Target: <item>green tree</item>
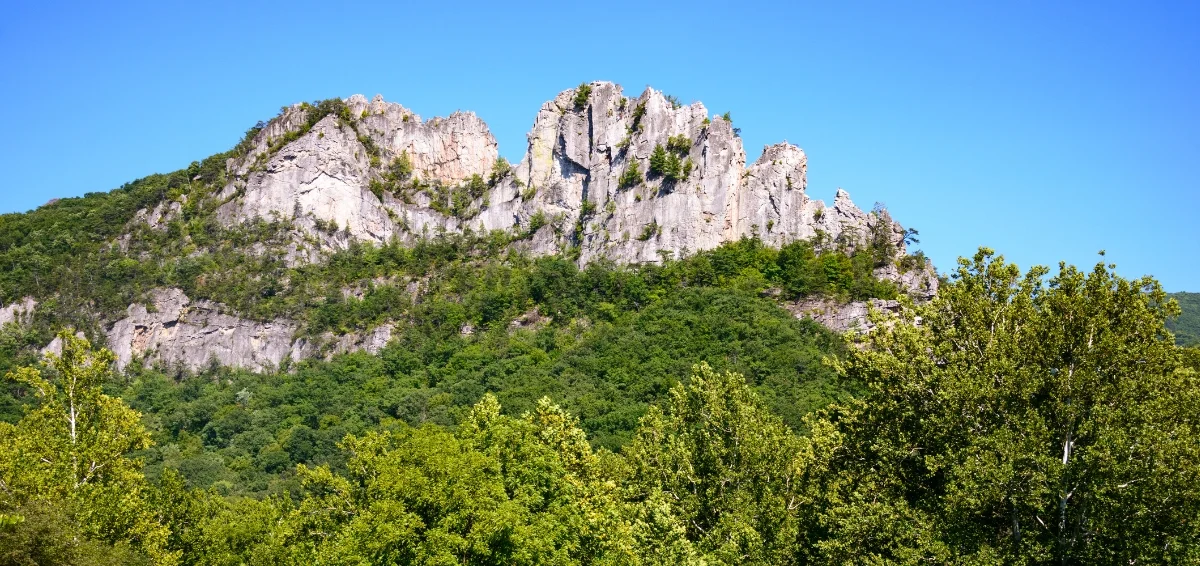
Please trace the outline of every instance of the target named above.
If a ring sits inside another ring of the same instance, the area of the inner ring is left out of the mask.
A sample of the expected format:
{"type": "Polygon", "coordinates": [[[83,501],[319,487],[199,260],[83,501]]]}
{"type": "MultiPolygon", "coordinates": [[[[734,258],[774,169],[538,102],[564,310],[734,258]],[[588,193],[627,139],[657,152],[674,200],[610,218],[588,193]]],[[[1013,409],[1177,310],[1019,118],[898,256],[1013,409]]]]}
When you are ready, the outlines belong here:
{"type": "Polygon", "coordinates": [[[102,385],[110,376],[114,355],[107,350],[92,351],[88,342],[65,331],[59,334],[61,355],[47,354],[51,378],[44,378],[40,369],[25,366],[7,375],[36,394],[40,402],[15,425],[0,422],[0,512],[18,514],[25,505],[49,503],[67,511],[76,536],[90,537],[106,543],[127,543],[150,554],[159,564],[174,563],[176,556],[163,550],[167,529],[159,523],[145,502],[146,485],[138,462],[125,456],[131,451],[147,448],[151,442],[140,422],[140,415],[115,398],[102,394],[102,385]]]}
{"type": "MultiPolygon", "coordinates": [[[[326,467],[298,467],[304,497],[291,507],[284,500],[275,506],[281,514],[269,533],[259,534],[260,545],[241,545],[241,559],[269,556],[278,561],[350,564],[524,564],[637,563],[632,541],[622,515],[616,486],[604,479],[604,459],[593,452],[576,420],[543,398],[534,410],[519,418],[501,415],[499,403],[489,394],[472,409],[455,434],[434,426],[415,428],[400,426],[345,438],[343,446],[350,456],[345,477],[326,467]]],[[[210,521],[205,529],[220,528],[210,521]]]]}
{"type": "Polygon", "coordinates": [[[1124,280],[1101,262],[1089,274],[1063,264],[1052,278],[1043,266],[1025,273],[983,248],[972,260],[961,259],[951,280],[928,305],[905,310],[902,320],[873,332],[843,366],[846,375],[864,382],[871,391],[862,401],[831,412],[813,426],[807,450],[818,455],[812,468],[825,470],[806,489],[819,510],[806,525],[806,552],[820,563],[875,562],[962,562],[974,564],[1084,564],[1191,563],[1199,559],[1200,475],[1200,380],[1192,369],[1180,369],[1180,356],[1163,324],[1177,309],[1153,279],[1124,280]]]}
{"type": "Polygon", "coordinates": [[[687,562],[699,553],[718,564],[785,564],[793,561],[797,531],[796,498],[798,440],[777,416],[768,411],[738,373],[716,373],[705,363],[695,367],[689,384],[673,387],[664,408],[652,407],[643,418],[635,438],[626,451],[632,475],[628,489],[634,499],[646,502],[639,515],[638,525],[655,525],[645,543],[669,561],[687,562]]]}
{"type": "Polygon", "coordinates": [[[643,179],[636,161],[631,161],[621,175],[619,179],[618,186],[621,189],[633,187],[641,183],[643,179]]]}

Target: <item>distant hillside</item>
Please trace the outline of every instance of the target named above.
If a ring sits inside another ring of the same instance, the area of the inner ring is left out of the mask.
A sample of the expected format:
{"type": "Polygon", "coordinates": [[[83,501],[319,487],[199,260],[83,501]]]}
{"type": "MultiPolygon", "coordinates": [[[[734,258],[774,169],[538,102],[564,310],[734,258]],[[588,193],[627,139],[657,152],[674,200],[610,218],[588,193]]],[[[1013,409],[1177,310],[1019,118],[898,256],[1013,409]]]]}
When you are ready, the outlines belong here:
{"type": "Polygon", "coordinates": [[[1168,321],[1167,326],[1176,335],[1176,343],[1183,346],[1200,345],[1200,293],[1181,292],[1169,295],[1180,303],[1182,313],[1176,321],[1168,321]]]}

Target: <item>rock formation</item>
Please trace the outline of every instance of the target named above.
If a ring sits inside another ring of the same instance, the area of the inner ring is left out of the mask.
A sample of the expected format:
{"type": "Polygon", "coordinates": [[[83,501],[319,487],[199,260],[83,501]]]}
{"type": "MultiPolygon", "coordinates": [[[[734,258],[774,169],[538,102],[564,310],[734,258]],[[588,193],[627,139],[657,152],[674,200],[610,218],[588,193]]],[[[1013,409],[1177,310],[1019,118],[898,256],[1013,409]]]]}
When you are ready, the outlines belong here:
{"type": "MultiPolygon", "coordinates": [[[[524,158],[504,175],[498,175],[461,210],[448,211],[442,191],[491,176],[498,157],[497,143],[481,119],[467,112],[425,121],[401,105],[355,95],[345,101],[351,120],[328,114],[296,139],[279,147],[288,134],[301,132],[311,106],[291,106],[259,132],[248,155],[229,161],[229,181],[219,216],[227,225],[259,218],[291,219],[309,238],[335,249],[355,239],[376,243],[444,232],[502,230],[526,234],[523,244],[534,254],[556,253],[578,246],[581,264],[602,256],[620,263],[661,261],[661,253],[676,254],[709,249],[754,233],[772,246],[822,235],[853,248],[880,223],[902,252],[904,243],[901,225],[861,211],[841,189],[830,207],[806,194],[807,157],[799,147],[784,143],[766,147],[759,159],[748,167],[741,141],[728,120],[710,115],[702,104],[678,105],[651,88],[636,98],[626,98],[617,84],[596,81],[581,91],[569,89],[543,105],[535,119],[524,158]],[[409,161],[416,184],[405,185],[404,192],[371,190],[373,181],[382,187],[388,164],[403,157],[409,161]],[[651,166],[656,151],[665,152],[679,170],[664,175],[651,166]],[[537,216],[547,223],[529,234],[537,216]]],[[[146,215],[150,220],[163,215],[158,210],[146,215]]]]}
{"type": "Polygon", "coordinates": [[[192,302],[180,289],[159,289],[152,293],[151,308],[140,304],[131,305],[127,311],[128,316],[114,324],[107,333],[108,346],[116,355],[118,368],[124,368],[136,357],[151,362],[160,362],[168,365],[179,364],[192,370],[204,367],[213,360],[222,365],[236,366],[257,371],[278,366],[289,357],[296,325],[285,321],[258,323],[221,313],[218,305],[205,301],[192,302]]]}
{"type": "MultiPolygon", "coordinates": [[[[839,188],[831,206],[807,196],[807,159],[801,148],[785,143],[765,147],[760,157],[748,166],[741,139],[728,119],[711,115],[700,102],[684,105],[650,88],[635,98],[625,97],[618,84],[596,82],[562,92],[537,112],[523,159],[512,167],[499,159],[497,143],[484,122],[470,112],[426,120],[400,105],[354,94],[331,112],[304,103],[287,108],[252,138],[248,152],[227,162],[227,183],[219,193],[218,221],[231,226],[260,219],[288,221],[293,238],[283,257],[291,265],[315,261],[354,242],[406,242],[440,233],[506,231],[518,246],[535,255],[574,252],[581,264],[601,258],[620,263],[657,262],[755,235],[771,246],[815,238],[821,246],[851,250],[883,237],[899,257],[905,252],[905,230],[886,214],[864,212],[839,188]]],[[[126,317],[112,326],[107,337],[121,368],[137,358],[198,369],[213,362],[256,370],[279,366],[287,361],[354,350],[378,351],[390,340],[392,327],[387,324],[362,335],[294,339],[299,324],[290,321],[254,322],[223,313],[220,304],[189,300],[179,289],[155,290],[151,307],[131,304],[126,317]]],[[[813,318],[838,331],[864,327],[868,303],[839,304],[821,298],[788,306],[796,316],[813,318]]],[[[875,271],[878,278],[894,281],[916,301],[936,294],[937,278],[931,266],[905,271],[889,264],[875,271]]],[[[182,210],[174,201],[140,212],[134,220],[160,230],[182,210]]],[[[537,313],[514,325],[539,323],[537,313]]],[[[894,309],[894,301],[876,303],[877,308],[894,309]]]]}
{"type": "MultiPolygon", "coordinates": [[[[279,367],[287,362],[354,351],[379,352],[391,338],[393,325],[384,324],[362,335],[354,334],[335,336],[329,333],[313,339],[295,338],[298,324],[287,320],[259,322],[244,319],[222,312],[222,305],[208,301],[192,301],[179,288],[154,289],[150,307],[136,303],[128,308],[127,317],[116,322],[107,333],[108,346],[116,355],[118,369],[123,369],[136,358],[152,364],[176,365],[195,371],[214,363],[257,371],[279,367]]],[[[53,342],[46,350],[57,351],[53,342]]]]}
{"type": "Polygon", "coordinates": [[[25,297],[20,301],[0,307],[0,326],[11,323],[25,324],[29,322],[34,310],[38,303],[31,297],[25,297]]]}

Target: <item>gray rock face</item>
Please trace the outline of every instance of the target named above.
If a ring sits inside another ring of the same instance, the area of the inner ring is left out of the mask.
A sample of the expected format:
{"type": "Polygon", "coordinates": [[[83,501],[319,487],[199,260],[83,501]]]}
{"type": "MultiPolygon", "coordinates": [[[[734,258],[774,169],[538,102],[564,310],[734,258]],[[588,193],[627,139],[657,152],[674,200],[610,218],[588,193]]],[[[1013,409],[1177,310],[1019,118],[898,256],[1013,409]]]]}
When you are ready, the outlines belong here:
{"type": "Polygon", "coordinates": [[[428,197],[408,205],[387,194],[379,197],[370,190],[371,180],[381,180],[384,166],[406,153],[416,177],[430,184],[457,185],[474,175],[487,176],[498,156],[497,143],[483,122],[472,113],[459,113],[426,121],[398,104],[384,102],[379,96],[369,102],[359,94],[345,101],[356,119],[355,124],[345,124],[336,116],[325,116],[305,134],[271,154],[268,150],[276,140],[302,127],[308,110],[298,105],[290,108],[264,128],[254,140],[254,148],[242,159],[228,163],[231,183],[222,194],[231,200],[220,208],[218,218],[229,224],[260,218],[294,219],[301,228],[327,247],[338,248],[348,245],[349,239],[332,237],[322,226],[335,226],[351,238],[382,243],[395,237],[407,239],[416,234],[461,230],[461,221],[430,209],[428,197]],[[378,147],[382,157],[374,166],[364,140],[378,147]]]}
{"type": "Polygon", "coordinates": [[[181,201],[165,201],[161,202],[152,209],[142,209],[135,214],[134,221],[146,223],[151,229],[165,231],[169,223],[180,215],[182,211],[182,205],[187,202],[187,195],[181,195],[181,201]]]}
{"type": "MultiPolygon", "coordinates": [[[[107,334],[108,347],[117,355],[117,369],[123,369],[136,358],[152,364],[179,365],[194,371],[208,366],[214,359],[219,365],[236,367],[257,371],[280,367],[286,361],[322,357],[327,359],[335,354],[359,351],[378,353],[390,341],[394,326],[385,323],[363,334],[350,334],[338,336],[328,333],[315,339],[294,338],[299,325],[287,320],[256,322],[222,313],[222,305],[208,301],[192,301],[179,289],[169,288],[152,291],[152,309],[136,303],[128,308],[127,317],[114,324],[107,334]]],[[[55,340],[46,350],[53,351],[60,347],[55,340]]]]}
{"type": "Polygon", "coordinates": [[[395,326],[390,323],[385,323],[363,334],[351,333],[339,336],[328,332],[316,339],[312,340],[302,338],[293,343],[291,353],[291,359],[296,360],[315,358],[331,359],[333,355],[360,351],[364,351],[371,354],[377,354],[390,342],[395,326]]]}
{"type": "MultiPolygon", "coordinates": [[[[901,225],[858,209],[840,189],[831,207],[806,195],[807,157],[798,147],[785,143],[767,146],[759,159],[748,167],[741,141],[728,121],[710,115],[701,102],[679,107],[653,88],[634,98],[625,97],[617,84],[594,82],[583,104],[577,104],[577,89],[566,90],[542,106],[535,119],[524,158],[456,217],[434,204],[428,190],[402,200],[389,193],[373,194],[370,183],[384,180],[386,165],[404,153],[413,165],[413,176],[430,186],[455,187],[477,175],[487,179],[498,156],[496,141],[480,118],[467,112],[425,121],[400,105],[354,95],[345,101],[355,119],[350,123],[327,115],[302,136],[271,153],[271,144],[305,124],[305,106],[289,107],[259,133],[249,154],[228,164],[231,181],[222,194],[228,200],[218,212],[227,225],[259,218],[292,219],[307,241],[319,243],[318,248],[339,249],[353,240],[380,242],[445,232],[501,230],[523,233],[539,213],[549,224],[518,244],[535,254],[549,254],[578,246],[581,264],[602,257],[621,263],[661,261],[661,257],[715,248],[723,243],[756,234],[773,246],[821,235],[853,249],[882,221],[900,250],[904,250],[901,225]],[[670,148],[682,171],[675,180],[652,171],[652,158],[657,147],[670,148]],[[379,148],[379,157],[373,165],[365,141],[379,148]],[[635,167],[634,181],[621,184],[622,175],[635,167]]],[[[319,258],[310,250],[293,253],[297,263],[319,258]]],[[[157,210],[147,214],[148,222],[164,215],[157,210]]]]}
{"type": "Polygon", "coordinates": [[[0,326],[11,323],[26,324],[29,322],[38,303],[31,297],[25,297],[21,301],[0,307],[0,326]]]}
{"type": "Polygon", "coordinates": [[[863,334],[873,330],[876,325],[867,319],[871,308],[887,313],[899,313],[900,305],[899,301],[874,299],[865,302],[861,301],[842,303],[825,298],[808,298],[784,306],[798,318],[809,318],[838,333],[851,332],[863,334]]]}
{"type": "Polygon", "coordinates": [[[108,346],[116,355],[118,368],[123,369],[136,357],[151,363],[179,364],[191,370],[203,369],[213,358],[221,365],[240,367],[257,371],[279,366],[291,354],[292,338],[297,326],[287,321],[260,323],[221,313],[217,304],[206,301],[191,301],[180,289],[161,289],[153,292],[152,309],[140,304],[131,305],[127,310],[128,317],[117,322],[107,333],[108,346]]]}

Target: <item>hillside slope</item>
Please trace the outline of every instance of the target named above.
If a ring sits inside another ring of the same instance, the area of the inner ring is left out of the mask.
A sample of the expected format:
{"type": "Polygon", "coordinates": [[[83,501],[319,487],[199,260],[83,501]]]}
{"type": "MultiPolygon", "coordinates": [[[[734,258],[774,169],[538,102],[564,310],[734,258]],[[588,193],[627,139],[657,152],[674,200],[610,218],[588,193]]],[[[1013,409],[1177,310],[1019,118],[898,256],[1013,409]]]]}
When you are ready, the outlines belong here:
{"type": "Polygon", "coordinates": [[[1184,346],[1195,346],[1200,345],[1200,293],[1179,292],[1168,295],[1177,301],[1181,307],[1182,313],[1177,319],[1168,321],[1167,326],[1175,335],[1177,344],[1184,346]]]}
{"type": "MultiPolygon", "coordinates": [[[[120,368],[138,359],[196,370],[211,363],[263,371],[312,357],[351,351],[378,352],[410,315],[398,303],[366,324],[330,328],[314,323],[326,305],[368,294],[404,295],[412,305],[423,301],[432,264],[399,270],[359,269],[360,278],[347,277],[338,262],[421,247],[451,247],[459,257],[561,256],[575,263],[659,264],[750,238],[774,248],[808,241],[812,253],[802,261],[830,262],[821,281],[799,286],[792,298],[853,285],[829,281],[868,278],[891,283],[920,301],[936,293],[937,275],[922,257],[905,255],[908,232],[882,208],[863,213],[840,189],[831,207],[806,195],[806,158],[800,149],[785,143],[770,147],[747,168],[740,138],[726,117],[709,116],[701,103],[683,106],[653,88],[629,99],[616,84],[597,82],[562,92],[538,111],[524,160],[512,166],[502,160],[484,122],[468,112],[426,121],[399,105],[357,96],[288,106],[273,120],[256,125],[235,148],[168,175],[153,175],[112,191],[53,202],[29,213],[0,216],[0,261],[12,267],[0,276],[0,322],[19,322],[6,349],[27,352],[46,346],[56,328],[70,326],[116,351],[120,368]],[[849,259],[860,253],[870,257],[855,264],[856,275],[849,276],[849,259]]],[[[838,300],[865,300],[879,295],[847,296],[838,300]]],[[[858,304],[854,321],[867,309],[858,304]]]]}

